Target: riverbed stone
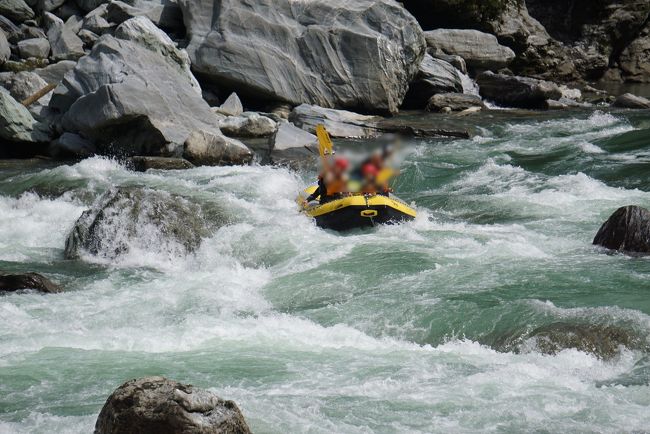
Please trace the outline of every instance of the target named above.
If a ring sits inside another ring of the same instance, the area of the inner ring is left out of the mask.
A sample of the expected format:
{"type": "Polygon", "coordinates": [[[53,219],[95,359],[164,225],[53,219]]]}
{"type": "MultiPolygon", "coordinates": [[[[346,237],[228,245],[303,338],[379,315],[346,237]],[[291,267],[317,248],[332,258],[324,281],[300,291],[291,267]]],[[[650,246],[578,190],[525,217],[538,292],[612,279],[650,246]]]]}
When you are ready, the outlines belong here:
{"type": "Polygon", "coordinates": [[[48,26],[47,36],[50,43],[52,57],[56,60],[75,60],[84,55],[83,43],[76,33],[79,29],[77,27],[77,23],[73,16],[64,23],[61,19],[47,12],[46,11],[44,19],[49,23],[48,26]]]}
{"type": "Polygon", "coordinates": [[[25,59],[30,57],[43,58],[48,58],[50,50],[50,45],[47,39],[43,38],[32,38],[30,39],[26,39],[21,41],[17,44],[20,56],[25,59]]]}
{"type": "Polygon", "coordinates": [[[650,109],[650,102],[647,98],[641,97],[630,93],[626,93],[617,97],[613,104],[613,106],[621,108],[640,109],[650,109]]]}
{"type": "Polygon", "coordinates": [[[562,91],[556,84],[552,82],[525,77],[496,74],[489,71],[481,74],[477,77],[477,83],[480,89],[480,95],[484,98],[509,107],[530,108],[544,108],[546,100],[559,100],[562,96],[562,91]]]}
{"type": "Polygon", "coordinates": [[[11,53],[11,48],[7,39],[6,35],[4,31],[0,29],[0,65],[4,64],[6,60],[10,59],[11,53]]]}
{"type": "MultiPolygon", "coordinates": [[[[16,73],[0,73],[0,84],[9,91],[13,98],[14,98],[18,101],[23,101],[48,85],[49,84],[37,74],[30,71],[24,71],[16,73]]],[[[49,93],[37,101],[41,104],[47,105],[51,95],[49,93]]]]}
{"type": "Polygon", "coordinates": [[[293,109],[288,120],[298,127],[313,134],[315,133],[317,124],[323,124],[332,137],[375,137],[380,134],[375,127],[378,118],[374,116],[363,115],[349,111],[325,108],[313,105],[305,104],[301,104],[293,109]]]}
{"type": "Polygon", "coordinates": [[[47,83],[52,84],[58,84],[62,81],[65,74],[72,70],[76,65],[77,61],[67,60],[57,62],[46,66],[42,68],[35,69],[34,72],[44,79],[47,83]]]}
{"type": "Polygon", "coordinates": [[[40,274],[36,273],[6,274],[0,272],[0,293],[5,292],[11,292],[21,290],[33,290],[45,293],[57,293],[62,292],[62,287],[53,282],[49,279],[40,274]]]}
{"type": "Polygon", "coordinates": [[[94,434],[250,434],[251,432],[240,410],[234,402],[222,399],[212,392],[161,377],[146,377],[127,381],[109,396],[98,417],[94,434]]]}
{"type": "Polygon", "coordinates": [[[212,134],[205,131],[193,131],[185,141],[184,148],[183,157],[196,165],[206,165],[210,166],[227,165],[241,165],[251,163],[253,156],[252,151],[245,145],[237,140],[223,136],[221,133],[217,134],[212,134]]]}
{"type": "Polygon", "coordinates": [[[602,246],[608,249],[629,253],[639,253],[646,254],[650,253],[650,212],[648,209],[638,206],[631,205],[622,207],[615,211],[601,227],[593,240],[593,244],[602,246]]]}
{"type": "Polygon", "coordinates": [[[362,109],[366,111],[397,112],[411,80],[416,73],[426,48],[421,29],[417,22],[401,5],[391,0],[359,0],[352,2],[341,0],[315,0],[297,3],[293,0],[256,0],[244,2],[237,0],[180,0],[189,39],[188,49],[194,70],[216,82],[226,82],[242,97],[285,102],[296,105],[306,103],[333,108],[362,109]]]}

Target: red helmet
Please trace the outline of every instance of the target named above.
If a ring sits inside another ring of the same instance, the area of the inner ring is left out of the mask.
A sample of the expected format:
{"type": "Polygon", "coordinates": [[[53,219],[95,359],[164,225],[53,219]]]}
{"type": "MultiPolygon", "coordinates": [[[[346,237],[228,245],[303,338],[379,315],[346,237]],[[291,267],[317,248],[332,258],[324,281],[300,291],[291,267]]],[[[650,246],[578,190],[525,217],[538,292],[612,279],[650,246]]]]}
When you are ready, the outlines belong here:
{"type": "Polygon", "coordinates": [[[343,158],[337,158],[334,163],[335,167],[336,167],[341,170],[347,170],[349,166],[349,163],[347,159],[343,158]]]}
{"type": "Polygon", "coordinates": [[[371,175],[373,176],[377,176],[379,171],[378,172],[378,168],[375,165],[371,163],[366,163],[362,168],[362,174],[365,176],[371,175]]]}

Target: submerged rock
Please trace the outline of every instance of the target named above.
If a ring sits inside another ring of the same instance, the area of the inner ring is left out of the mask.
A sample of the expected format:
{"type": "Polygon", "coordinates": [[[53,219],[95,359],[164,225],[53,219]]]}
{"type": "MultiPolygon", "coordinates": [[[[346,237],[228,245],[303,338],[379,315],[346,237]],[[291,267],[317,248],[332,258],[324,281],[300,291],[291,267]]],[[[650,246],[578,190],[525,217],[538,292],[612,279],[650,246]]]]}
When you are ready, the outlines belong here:
{"type": "Polygon", "coordinates": [[[650,100],[643,97],[637,96],[630,93],[626,93],[617,97],[612,106],[623,108],[638,109],[650,109],[650,100]]]}
{"type": "Polygon", "coordinates": [[[190,42],[188,48],[192,61],[193,69],[216,82],[226,82],[241,95],[261,100],[282,101],[297,105],[303,103],[315,104],[323,107],[361,109],[369,111],[397,112],[411,80],[416,72],[426,48],[421,29],[416,20],[398,3],[390,0],[359,0],[352,2],[340,0],[312,0],[304,3],[291,0],[256,0],[244,2],[238,0],[208,1],[182,0],[180,2],[190,42]]]}
{"type": "Polygon", "coordinates": [[[478,69],[487,69],[496,70],[507,67],[515,57],[515,53],[511,49],[500,44],[494,35],[475,30],[463,29],[438,29],[425,32],[425,38],[428,46],[449,55],[457,55],[464,59],[469,68],[478,69]]]}
{"type": "Polygon", "coordinates": [[[40,292],[49,293],[57,293],[62,291],[61,287],[40,274],[36,273],[25,273],[23,274],[0,274],[0,292],[8,292],[27,289],[35,290],[40,292]]]}
{"type": "Polygon", "coordinates": [[[78,219],[72,231],[66,240],[65,257],[69,259],[78,259],[83,252],[107,260],[113,260],[134,250],[140,252],[155,253],[165,256],[181,256],[193,251],[199,247],[203,236],[207,235],[207,229],[200,207],[179,196],[162,191],[133,187],[122,187],[109,191],[78,219]]]}
{"type": "Polygon", "coordinates": [[[375,127],[378,117],[363,115],[349,111],[343,110],[330,109],[308,104],[301,104],[293,109],[289,116],[289,121],[298,127],[311,133],[315,133],[317,124],[323,124],[332,137],[375,137],[380,134],[375,127]]]}
{"type": "Polygon", "coordinates": [[[483,98],[491,100],[499,104],[511,107],[528,108],[546,108],[546,100],[559,100],[562,96],[562,91],[555,83],[526,77],[513,76],[501,74],[495,74],[489,71],[481,74],[477,77],[477,83],[480,88],[480,94],[483,98]]]}
{"type": "Polygon", "coordinates": [[[127,381],[109,396],[98,417],[95,427],[95,434],[249,434],[250,430],[240,410],[233,401],[225,400],[211,392],[161,377],[147,377],[127,381]]]}
{"type": "Polygon", "coordinates": [[[195,167],[192,163],[182,158],[153,157],[143,156],[135,156],[130,158],[129,159],[129,165],[136,171],[141,172],[145,172],[150,169],[159,170],[180,170],[189,169],[195,167]]]}
{"type": "Polygon", "coordinates": [[[650,211],[644,208],[637,206],[624,206],[615,211],[601,227],[593,240],[593,244],[602,246],[609,249],[633,253],[650,253],[650,211]]]}

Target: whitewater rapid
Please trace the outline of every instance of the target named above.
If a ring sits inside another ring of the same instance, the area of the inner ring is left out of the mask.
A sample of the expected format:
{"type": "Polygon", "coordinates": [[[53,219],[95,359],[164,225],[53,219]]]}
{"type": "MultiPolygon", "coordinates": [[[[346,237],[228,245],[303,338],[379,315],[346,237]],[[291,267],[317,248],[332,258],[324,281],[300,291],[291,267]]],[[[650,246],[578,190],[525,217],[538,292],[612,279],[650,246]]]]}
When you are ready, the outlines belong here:
{"type": "Polygon", "coordinates": [[[97,157],[69,165],[0,170],[0,269],[43,272],[67,288],[63,294],[18,293],[0,296],[0,432],[90,432],[103,401],[122,381],[144,375],[161,375],[207,388],[237,402],[254,432],[633,432],[650,427],[650,364],[648,354],[650,327],[650,261],[607,254],[590,245],[598,226],[620,205],[650,206],[650,180],[638,170],[649,165],[646,143],[650,136],[644,119],[621,113],[597,112],[545,119],[530,117],[484,123],[478,135],[470,140],[417,142],[409,149],[396,190],[419,210],[416,221],[343,235],[321,230],[296,210],[295,195],[314,175],[313,171],[255,165],[248,167],[203,167],[185,171],[133,173],[114,160],[97,157]],[[206,219],[222,218],[194,253],[181,254],[164,243],[142,246],[147,236],[126,238],[131,249],[115,258],[86,254],[74,262],[62,258],[66,239],[80,215],[115,186],[134,186],[172,193],[200,206],[206,219]],[[555,323],[619,327],[643,338],[639,347],[623,347],[609,360],[572,347],[547,355],[525,333],[555,323]],[[513,336],[517,350],[505,349],[501,343],[513,336]]]}

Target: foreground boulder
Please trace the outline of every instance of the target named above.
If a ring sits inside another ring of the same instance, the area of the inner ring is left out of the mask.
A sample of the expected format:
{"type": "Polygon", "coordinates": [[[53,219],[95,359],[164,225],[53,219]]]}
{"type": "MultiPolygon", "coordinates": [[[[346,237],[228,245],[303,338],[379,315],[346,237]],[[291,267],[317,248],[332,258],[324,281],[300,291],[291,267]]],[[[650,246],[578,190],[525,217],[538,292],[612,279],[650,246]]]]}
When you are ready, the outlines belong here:
{"type": "Polygon", "coordinates": [[[233,401],[224,400],[211,392],[161,377],[147,377],[128,381],[113,392],[107,400],[98,417],[94,434],[247,434],[251,432],[240,410],[233,401]]]}
{"type": "Polygon", "coordinates": [[[505,106],[523,108],[545,108],[547,100],[559,100],[562,96],[562,91],[557,85],[551,82],[525,77],[497,74],[488,71],[481,74],[477,77],[477,83],[480,89],[480,95],[484,98],[505,106]]]}
{"type": "Polygon", "coordinates": [[[289,116],[289,121],[298,127],[311,133],[315,133],[317,124],[323,124],[332,137],[374,137],[380,134],[375,127],[377,117],[371,116],[363,115],[349,111],[332,109],[306,104],[301,104],[293,109],[289,116]]]}
{"type": "Polygon", "coordinates": [[[57,293],[62,291],[62,288],[45,277],[37,273],[25,273],[23,274],[0,274],[0,292],[8,292],[29,289],[45,293],[57,293]]]}
{"type": "Polygon", "coordinates": [[[464,59],[468,67],[472,69],[479,69],[483,70],[487,69],[496,70],[507,67],[515,57],[515,53],[509,48],[499,44],[497,38],[493,35],[475,30],[459,29],[436,29],[436,30],[424,32],[428,47],[448,55],[457,55],[464,59]]]}
{"type": "Polygon", "coordinates": [[[63,130],[81,134],[95,141],[101,153],[113,155],[181,156],[185,142],[192,132],[201,131],[211,135],[224,138],[217,125],[217,119],[201,96],[196,80],[189,70],[187,58],[162,31],[156,28],[144,16],[125,21],[114,33],[121,38],[105,35],[95,44],[90,54],[82,58],[73,70],[64,80],[64,87],[60,87],[51,98],[50,107],[62,113],[61,126],[63,130]]]}
{"type": "Polygon", "coordinates": [[[201,209],[196,205],[181,197],[162,191],[132,187],[122,187],[108,192],[95,203],[92,208],[84,212],[77,221],[66,242],[65,255],[66,259],[78,259],[83,253],[107,260],[112,260],[132,252],[151,253],[169,257],[181,256],[197,249],[207,232],[206,223],[202,217],[201,209]]]}
{"type": "Polygon", "coordinates": [[[463,92],[463,86],[461,77],[458,70],[447,61],[435,58],[427,54],[420,65],[417,75],[411,83],[407,94],[404,101],[404,107],[415,109],[423,109],[432,95],[439,93],[444,93],[463,92]]]}
{"type": "Polygon", "coordinates": [[[314,0],[298,3],[293,0],[258,0],[243,2],[238,0],[208,1],[180,0],[180,4],[190,41],[188,48],[194,70],[217,82],[227,83],[243,97],[287,102],[297,105],[301,103],[315,104],[323,107],[361,109],[369,111],[397,112],[411,80],[416,72],[426,48],[421,29],[416,21],[401,5],[391,0],[358,0],[354,2],[339,0],[314,0]]]}
{"type": "Polygon", "coordinates": [[[609,249],[632,253],[650,253],[650,211],[644,208],[637,206],[624,206],[615,211],[601,227],[593,240],[593,244],[602,246],[609,249]]]}
{"type": "Polygon", "coordinates": [[[622,108],[639,109],[650,109],[650,100],[643,97],[637,96],[630,93],[626,93],[617,97],[613,104],[616,107],[622,108]]]}

